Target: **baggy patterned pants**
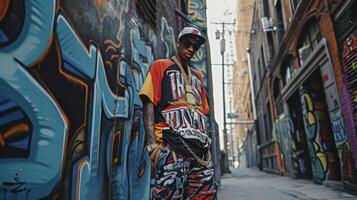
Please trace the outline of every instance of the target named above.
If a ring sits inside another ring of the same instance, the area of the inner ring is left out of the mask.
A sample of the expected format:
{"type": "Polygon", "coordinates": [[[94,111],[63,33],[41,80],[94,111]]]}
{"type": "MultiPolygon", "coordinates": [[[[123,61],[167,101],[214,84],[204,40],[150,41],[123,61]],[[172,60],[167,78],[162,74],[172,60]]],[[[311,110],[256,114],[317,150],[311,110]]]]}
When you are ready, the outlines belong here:
{"type": "Polygon", "coordinates": [[[213,200],[215,195],[214,176],[214,171],[212,161],[210,163],[208,167],[203,166],[198,164],[194,159],[172,151],[168,146],[164,146],[161,152],[156,166],[154,167],[151,180],[151,199],[158,200],[168,199],[197,200],[213,200]]]}

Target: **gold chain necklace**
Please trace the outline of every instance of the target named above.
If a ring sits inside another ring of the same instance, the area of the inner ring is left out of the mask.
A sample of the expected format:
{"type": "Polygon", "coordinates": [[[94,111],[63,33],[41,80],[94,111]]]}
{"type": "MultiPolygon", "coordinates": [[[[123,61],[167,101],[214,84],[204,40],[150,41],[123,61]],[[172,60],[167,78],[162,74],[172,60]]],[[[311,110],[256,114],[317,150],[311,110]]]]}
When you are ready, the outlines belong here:
{"type": "Polygon", "coordinates": [[[208,150],[207,160],[202,159],[196,154],[194,152],[183,139],[179,136],[179,138],[183,144],[186,148],[196,160],[198,163],[206,167],[208,167],[210,163],[211,159],[211,153],[209,147],[208,150]]]}
{"type": "Polygon", "coordinates": [[[173,56],[172,59],[178,66],[183,77],[185,82],[185,86],[186,98],[187,102],[191,105],[195,105],[196,103],[195,99],[193,95],[193,90],[191,84],[191,73],[188,65],[187,68],[187,72],[189,73],[186,73],[182,66],[175,56],[173,56]]]}

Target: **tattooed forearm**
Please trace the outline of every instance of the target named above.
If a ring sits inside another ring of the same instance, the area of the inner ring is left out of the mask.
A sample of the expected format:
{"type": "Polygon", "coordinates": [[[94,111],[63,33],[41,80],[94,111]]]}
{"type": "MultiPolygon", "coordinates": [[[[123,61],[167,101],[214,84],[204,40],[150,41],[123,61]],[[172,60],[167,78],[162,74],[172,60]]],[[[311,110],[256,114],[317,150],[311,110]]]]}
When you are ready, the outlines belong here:
{"type": "Polygon", "coordinates": [[[145,141],[146,144],[151,144],[155,142],[156,142],[155,135],[154,122],[155,124],[154,111],[154,106],[150,101],[146,101],[144,104],[143,114],[144,116],[144,124],[146,140],[145,141]]]}

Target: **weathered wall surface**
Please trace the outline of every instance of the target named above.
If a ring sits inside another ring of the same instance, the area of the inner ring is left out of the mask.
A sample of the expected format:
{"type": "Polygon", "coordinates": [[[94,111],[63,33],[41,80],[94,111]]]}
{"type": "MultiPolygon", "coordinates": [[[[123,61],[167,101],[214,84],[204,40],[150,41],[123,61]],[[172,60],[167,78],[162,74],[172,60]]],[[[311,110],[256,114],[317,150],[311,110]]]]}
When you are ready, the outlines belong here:
{"type": "MultiPolygon", "coordinates": [[[[5,0],[0,2],[0,198],[5,199],[35,199],[46,198],[81,199],[148,199],[150,162],[147,154],[144,150],[144,135],[142,117],[142,105],[138,93],[152,62],[156,59],[172,56],[175,52],[175,39],[180,27],[185,23],[175,12],[175,8],[182,9],[181,1],[144,1],[118,0],[82,0],[78,1],[62,0],[5,0]]],[[[204,62],[205,56],[197,58],[197,62],[204,62]]]]}

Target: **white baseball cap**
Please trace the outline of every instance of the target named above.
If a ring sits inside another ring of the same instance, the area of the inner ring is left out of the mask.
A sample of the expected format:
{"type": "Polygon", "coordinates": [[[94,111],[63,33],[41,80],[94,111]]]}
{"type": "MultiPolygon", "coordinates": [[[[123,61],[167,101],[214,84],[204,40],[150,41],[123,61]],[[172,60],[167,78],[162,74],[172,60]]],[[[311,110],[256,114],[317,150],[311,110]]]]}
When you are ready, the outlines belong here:
{"type": "Polygon", "coordinates": [[[197,40],[201,45],[206,42],[206,40],[202,35],[201,33],[197,28],[193,27],[186,27],[179,33],[178,38],[178,40],[181,40],[182,38],[189,37],[197,39],[197,40]]]}

